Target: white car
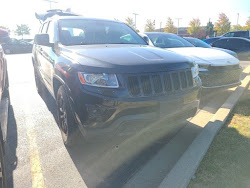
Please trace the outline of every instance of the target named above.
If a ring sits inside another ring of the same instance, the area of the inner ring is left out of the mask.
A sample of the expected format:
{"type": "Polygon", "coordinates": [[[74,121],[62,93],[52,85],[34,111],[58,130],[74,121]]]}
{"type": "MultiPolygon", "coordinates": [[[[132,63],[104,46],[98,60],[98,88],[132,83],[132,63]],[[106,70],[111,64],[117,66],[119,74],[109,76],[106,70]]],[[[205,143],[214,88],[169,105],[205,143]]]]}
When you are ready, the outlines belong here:
{"type": "Polygon", "coordinates": [[[152,44],[157,47],[163,48],[170,51],[175,52],[193,60],[194,62],[198,64],[199,68],[199,75],[202,81],[203,88],[219,88],[221,87],[226,88],[233,87],[240,84],[240,76],[242,69],[240,66],[238,58],[235,57],[225,52],[219,50],[208,48],[204,48],[196,47],[192,44],[184,39],[174,34],[154,32],[148,32],[144,34],[146,34],[149,39],[149,44],[152,44]]]}

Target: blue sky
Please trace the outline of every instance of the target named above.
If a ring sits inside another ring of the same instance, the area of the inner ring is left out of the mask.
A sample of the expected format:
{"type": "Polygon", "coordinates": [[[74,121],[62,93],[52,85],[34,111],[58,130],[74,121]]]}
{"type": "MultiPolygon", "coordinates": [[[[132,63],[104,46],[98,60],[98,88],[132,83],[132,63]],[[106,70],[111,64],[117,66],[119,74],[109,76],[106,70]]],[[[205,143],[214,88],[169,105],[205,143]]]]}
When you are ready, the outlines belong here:
{"type": "MultiPolygon", "coordinates": [[[[175,18],[182,18],[180,21],[180,27],[184,26],[188,26],[189,21],[193,18],[200,18],[202,26],[206,24],[210,18],[213,23],[217,21],[219,13],[224,12],[230,19],[232,25],[236,25],[237,13],[239,13],[239,23],[243,26],[250,15],[250,0],[211,0],[207,1],[195,0],[178,0],[155,0],[151,1],[129,0],[124,1],[114,0],[107,0],[103,1],[99,0],[54,0],[58,2],[52,4],[53,8],[59,8],[64,9],[69,8],[73,11],[87,17],[93,17],[111,19],[115,18],[125,22],[125,18],[129,16],[134,18],[133,13],[135,12],[139,14],[137,17],[137,26],[140,31],[143,31],[146,20],[149,19],[155,20],[156,28],[160,28],[160,22],[162,22],[162,27],[164,26],[168,16],[173,19],[175,26],[177,22],[175,18]]],[[[24,23],[30,25],[32,34],[33,34],[38,30],[39,24],[34,15],[35,12],[42,12],[49,9],[49,3],[42,0],[4,0],[1,2],[0,13],[1,20],[0,25],[8,26],[12,29],[15,29],[16,24],[24,23]]]]}

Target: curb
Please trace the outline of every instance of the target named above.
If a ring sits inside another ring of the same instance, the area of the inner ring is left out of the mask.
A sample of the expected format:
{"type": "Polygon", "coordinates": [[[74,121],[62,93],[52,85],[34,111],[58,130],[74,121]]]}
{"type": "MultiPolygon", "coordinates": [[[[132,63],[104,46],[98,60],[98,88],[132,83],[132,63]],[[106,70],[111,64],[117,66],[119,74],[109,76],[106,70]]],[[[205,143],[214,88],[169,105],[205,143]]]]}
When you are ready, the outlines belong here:
{"type": "Polygon", "coordinates": [[[164,188],[168,187],[175,188],[186,188],[188,185],[192,177],[195,173],[201,162],[212,142],[217,133],[221,128],[224,124],[228,117],[230,113],[245,90],[248,86],[250,81],[250,74],[249,76],[250,69],[250,65],[242,72],[248,74],[244,79],[241,85],[237,87],[233,93],[229,97],[222,106],[221,106],[201,132],[194,140],[176,164],[168,174],[163,180],[158,188],[164,188]]]}

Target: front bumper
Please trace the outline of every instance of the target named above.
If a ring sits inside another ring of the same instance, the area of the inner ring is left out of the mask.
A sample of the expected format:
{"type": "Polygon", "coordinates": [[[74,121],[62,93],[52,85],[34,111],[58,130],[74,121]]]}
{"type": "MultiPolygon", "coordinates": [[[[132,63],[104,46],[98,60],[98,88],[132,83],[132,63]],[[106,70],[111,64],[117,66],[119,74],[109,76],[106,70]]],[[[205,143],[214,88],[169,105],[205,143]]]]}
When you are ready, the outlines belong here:
{"type": "Polygon", "coordinates": [[[149,126],[153,122],[175,117],[179,120],[184,120],[195,115],[199,105],[201,83],[200,79],[196,86],[188,90],[178,92],[167,96],[155,97],[147,97],[140,101],[135,99],[133,101],[120,98],[111,98],[96,96],[86,93],[82,88],[81,94],[77,96],[74,106],[75,116],[81,131],[87,140],[95,138],[119,135],[120,134],[124,135],[133,134],[144,128],[149,126]]]}
{"type": "Polygon", "coordinates": [[[206,71],[200,71],[199,75],[202,81],[202,86],[204,89],[221,88],[227,88],[234,87],[238,85],[240,85],[240,77],[242,70],[242,68],[240,67],[229,69],[225,67],[226,68],[218,68],[214,67],[212,68],[211,68],[206,71]]]}

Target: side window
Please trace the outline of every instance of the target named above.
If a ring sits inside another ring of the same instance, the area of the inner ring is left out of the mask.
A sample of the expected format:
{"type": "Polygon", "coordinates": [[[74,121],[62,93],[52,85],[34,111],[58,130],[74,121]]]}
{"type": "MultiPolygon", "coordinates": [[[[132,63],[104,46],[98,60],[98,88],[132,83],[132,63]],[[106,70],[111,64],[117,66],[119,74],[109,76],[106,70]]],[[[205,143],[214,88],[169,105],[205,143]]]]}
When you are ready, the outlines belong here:
{"type": "Polygon", "coordinates": [[[42,28],[41,33],[45,34],[46,33],[47,33],[48,22],[44,23],[42,28]]]}
{"type": "Polygon", "coordinates": [[[234,35],[234,37],[247,37],[247,32],[243,31],[238,31],[240,32],[236,32],[234,35]]]}
{"type": "Polygon", "coordinates": [[[212,43],[212,45],[213,47],[226,48],[226,46],[227,40],[220,39],[222,40],[218,40],[212,43]]]}
{"type": "Polygon", "coordinates": [[[231,47],[234,49],[240,49],[244,48],[244,41],[237,39],[231,39],[230,42],[231,47]]]}
{"type": "Polygon", "coordinates": [[[232,32],[230,32],[223,35],[225,37],[234,37],[234,33],[232,32]]]}
{"type": "Polygon", "coordinates": [[[55,34],[54,31],[55,33],[54,28],[54,23],[53,22],[49,22],[47,32],[48,36],[49,34],[50,43],[54,43],[54,38],[55,34]]]}
{"type": "Polygon", "coordinates": [[[244,47],[248,49],[250,49],[250,42],[244,41],[243,40],[244,44],[244,47]]]}

